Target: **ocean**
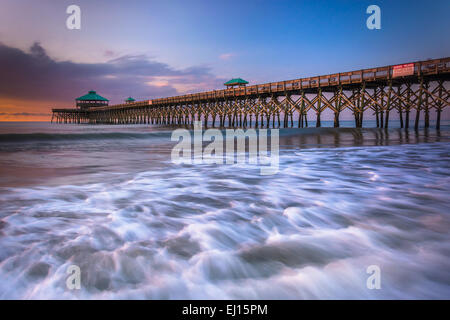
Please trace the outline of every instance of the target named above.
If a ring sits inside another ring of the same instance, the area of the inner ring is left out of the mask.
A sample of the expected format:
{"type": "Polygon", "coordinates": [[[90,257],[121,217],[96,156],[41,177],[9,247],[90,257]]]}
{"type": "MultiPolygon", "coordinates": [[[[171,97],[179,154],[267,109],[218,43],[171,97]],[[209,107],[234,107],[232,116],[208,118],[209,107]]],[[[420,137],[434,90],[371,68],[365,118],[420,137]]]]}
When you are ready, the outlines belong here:
{"type": "Polygon", "coordinates": [[[342,122],[343,128],[279,129],[279,171],[272,175],[261,175],[257,164],[176,164],[171,161],[171,153],[176,142],[170,140],[174,128],[143,125],[67,125],[38,122],[0,123],[0,299],[450,299],[450,122],[443,122],[440,132],[433,128],[407,131],[399,128],[381,129],[373,128],[374,122],[367,121],[362,129],[351,128],[353,122],[342,122]],[[69,267],[74,265],[80,269],[80,290],[67,286],[69,267]],[[368,283],[374,265],[379,271],[379,288],[370,288],[368,283]]]}

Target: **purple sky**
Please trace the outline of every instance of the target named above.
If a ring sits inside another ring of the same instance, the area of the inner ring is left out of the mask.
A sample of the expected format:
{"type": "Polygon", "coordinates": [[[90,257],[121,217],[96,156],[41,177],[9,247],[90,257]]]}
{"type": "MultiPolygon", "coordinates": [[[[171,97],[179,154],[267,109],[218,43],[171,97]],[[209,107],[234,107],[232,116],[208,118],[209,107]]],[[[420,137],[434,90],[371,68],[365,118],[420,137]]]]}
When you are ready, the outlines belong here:
{"type": "Polygon", "coordinates": [[[438,0],[425,2],[412,0],[382,1],[349,0],[335,1],[207,1],[154,1],[78,0],[64,1],[0,0],[0,114],[44,114],[50,110],[50,106],[72,106],[74,98],[94,89],[117,104],[130,95],[139,100],[214,89],[223,87],[223,82],[234,77],[242,77],[252,84],[289,79],[448,56],[450,52],[450,39],[446,33],[450,28],[450,1],[438,0]],[[366,26],[366,9],[372,3],[381,7],[382,30],[369,30],[366,26]],[[73,3],[81,7],[81,30],[66,29],[66,8],[73,3]]]}

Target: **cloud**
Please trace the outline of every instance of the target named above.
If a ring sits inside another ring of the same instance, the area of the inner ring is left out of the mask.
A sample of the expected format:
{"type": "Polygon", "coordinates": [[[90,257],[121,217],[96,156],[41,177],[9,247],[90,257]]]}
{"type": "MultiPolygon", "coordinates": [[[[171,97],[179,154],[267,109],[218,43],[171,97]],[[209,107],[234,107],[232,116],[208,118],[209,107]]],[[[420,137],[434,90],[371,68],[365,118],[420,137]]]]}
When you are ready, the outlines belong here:
{"type": "Polygon", "coordinates": [[[183,69],[175,69],[167,64],[152,60],[144,55],[127,55],[116,58],[103,63],[78,63],[70,61],[58,61],[48,56],[46,50],[38,43],[34,43],[28,52],[15,48],[0,43],[0,98],[45,101],[67,101],[68,104],[72,104],[75,98],[84,94],[89,90],[93,89],[107,98],[113,103],[119,103],[128,96],[132,96],[139,100],[183,94],[192,91],[210,90],[222,86],[224,79],[220,79],[213,75],[208,67],[199,66],[183,69]],[[161,79],[165,81],[161,86],[161,79]]]}
{"type": "Polygon", "coordinates": [[[220,55],[219,54],[219,59],[224,60],[228,60],[237,55],[233,53],[224,53],[220,55]]]}
{"type": "Polygon", "coordinates": [[[104,52],[104,56],[110,58],[117,55],[116,54],[113,50],[105,50],[104,52]]]}

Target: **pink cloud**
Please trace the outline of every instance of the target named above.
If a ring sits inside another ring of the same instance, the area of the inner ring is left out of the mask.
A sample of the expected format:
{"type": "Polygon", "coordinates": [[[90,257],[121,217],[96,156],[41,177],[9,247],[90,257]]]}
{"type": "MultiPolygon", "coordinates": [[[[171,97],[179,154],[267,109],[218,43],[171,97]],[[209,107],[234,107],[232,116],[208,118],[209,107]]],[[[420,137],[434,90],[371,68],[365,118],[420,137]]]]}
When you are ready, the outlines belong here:
{"type": "Polygon", "coordinates": [[[224,60],[228,60],[235,56],[235,54],[233,53],[224,53],[220,55],[219,54],[219,59],[224,60]]]}

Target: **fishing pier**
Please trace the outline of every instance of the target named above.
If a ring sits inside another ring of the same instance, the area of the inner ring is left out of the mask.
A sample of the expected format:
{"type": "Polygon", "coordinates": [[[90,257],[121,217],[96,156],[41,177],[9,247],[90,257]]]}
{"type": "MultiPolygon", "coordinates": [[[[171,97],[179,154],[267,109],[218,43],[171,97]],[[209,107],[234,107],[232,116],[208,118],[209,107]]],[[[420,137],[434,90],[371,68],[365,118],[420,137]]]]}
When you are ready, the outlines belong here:
{"type": "Polygon", "coordinates": [[[130,97],[122,104],[108,105],[108,100],[91,91],[88,95],[78,98],[76,108],[70,109],[52,109],[52,122],[82,124],[128,124],[191,125],[194,120],[201,120],[208,125],[223,127],[294,127],[294,119],[298,120],[298,127],[308,127],[308,121],[316,120],[316,127],[321,127],[321,115],[328,108],[334,113],[334,126],[339,127],[340,113],[349,108],[354,116],[356,127],[362,127],[365,112],[371,112],[375,116],[377,127],[388,128],[391,112],[398,112],[401,128],[408,128],[412,120],[417,130],[422,116],[426,127],[430,127],[430,112],[436,112],[436,129],[440,127],[441,113],[450,103],[450,94],[447,83],[450,79],[450,57],[446,58],[352,71],[249,86],[245,80],[233,79],[226,83],[226,89],[141,101],[135,101],[130,97]],[[308,110],[315,114],[315,119],[308,119],[308,110]],[[414,119],[409,118],[412,111],[414,119]]]}

